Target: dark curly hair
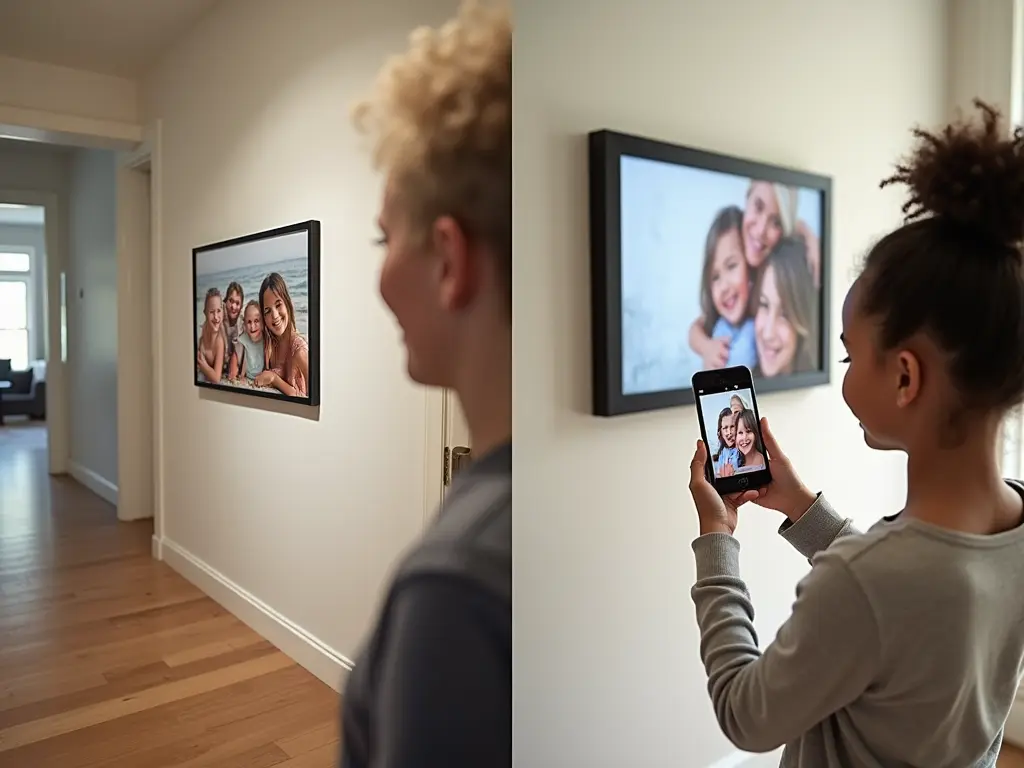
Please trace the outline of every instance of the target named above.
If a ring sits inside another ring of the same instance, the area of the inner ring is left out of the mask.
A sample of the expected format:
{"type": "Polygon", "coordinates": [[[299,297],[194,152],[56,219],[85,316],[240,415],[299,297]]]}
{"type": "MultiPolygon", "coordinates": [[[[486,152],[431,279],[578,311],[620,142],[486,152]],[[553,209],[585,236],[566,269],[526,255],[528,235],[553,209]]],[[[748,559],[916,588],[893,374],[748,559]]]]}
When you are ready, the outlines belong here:
{"type": "Polygon", "coordinates": [[[912,154],[881,187],[900,182],[910,188],[910,197],[904,206],[905,224],[879,241],[869,253],[864,269],[861,308],[880,322],[880,345],[890,351],[917,333],[926,333],[949,357],[949,373],[959,396],[958,411],[980,412],[1013,407],[1024,399],[1024,281],[1022,277],[1022,242],[1024,238],[1024,130],[1018,128],[1010,135],[1002,126],[999,112],[977,99],[975,103],[983,118],[980,126],[963,121],[950,124],[938,135],[921,129],[913,131],[918,143],[912,154]]]}

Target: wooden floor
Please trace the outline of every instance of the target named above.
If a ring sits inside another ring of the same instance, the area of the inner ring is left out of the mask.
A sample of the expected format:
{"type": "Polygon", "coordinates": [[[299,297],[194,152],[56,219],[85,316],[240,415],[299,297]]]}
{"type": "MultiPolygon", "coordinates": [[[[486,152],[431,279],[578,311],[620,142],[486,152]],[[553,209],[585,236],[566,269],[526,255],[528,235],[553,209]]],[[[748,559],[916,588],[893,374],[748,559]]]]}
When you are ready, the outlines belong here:
{"type": "Polygon", "coordinates": [[[338,747],[337,695],[164,565],[150,558],[152,522],[118,524],[112,507],[69,479],[51,479],[46,472],[45,432],[41,428],[13,425],[0,429],[0,768],[336,768],[338,747]]]}

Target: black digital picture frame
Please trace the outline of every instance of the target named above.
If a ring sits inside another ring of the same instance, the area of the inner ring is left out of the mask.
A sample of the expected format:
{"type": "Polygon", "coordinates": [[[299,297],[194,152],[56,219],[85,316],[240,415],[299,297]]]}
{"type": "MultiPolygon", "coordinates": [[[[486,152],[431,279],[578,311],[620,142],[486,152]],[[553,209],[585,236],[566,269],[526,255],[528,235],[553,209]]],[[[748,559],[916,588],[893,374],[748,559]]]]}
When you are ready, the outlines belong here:
{"type": "Polygon", "coordinates": [[[320,221],[310,220],[193,248],[192,256],[193,296],[193,366],[195,386],[315,406],[320,405],[320,221]]]}
{"type": "Polygon", "coordinates": [[[829,382],[831,231],[832,181],[828,177],[602,129],[588,134],[592,342],[592,414],[612,416],[693,404],[695,399],[690,380],[696,371],[744,365],[752,370],[758,391],[762,393],[823,385],[829,382]]]}

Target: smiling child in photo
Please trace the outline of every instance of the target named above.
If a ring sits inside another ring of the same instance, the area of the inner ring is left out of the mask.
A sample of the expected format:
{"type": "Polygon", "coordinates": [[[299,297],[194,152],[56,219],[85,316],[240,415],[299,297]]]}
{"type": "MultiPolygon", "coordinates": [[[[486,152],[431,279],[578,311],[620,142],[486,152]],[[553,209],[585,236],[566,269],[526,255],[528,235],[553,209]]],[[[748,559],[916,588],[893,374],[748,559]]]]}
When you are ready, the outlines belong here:
{"type": "Polygon", "coordinates": [[[297,330],[294,305],[285,280],[280,273],[273,272],[265,278],[259,290],[259,298],[267,350],[265,370],[254,379],[257,386],[273,388],[288,397],[305,397],[307,393],[307,383],[309,372],[308,342],[297,330]]]}
{"type": "MultiPolygon", "coordinates": [[[[721,339],[729,345],[725,366],[745,365],[752,368],[757,363],[753,319],[750,315],[751,271],[744,254],[742,233],[743,213],[738,207],[730,206],[718,211],[707,236],[701,284],[701,304],[704,321],[704,331],[712,340],[721,339]]],[[[704,368],[718,368],[720,360],[704,358],[704,368]]]]}
{"type": "Polygon", "coordinates": [[[231,362],[230,376],[231,380],[237,380],[243,378],[251,382],[255,381],[265,369],[265,351],[262,315],[259,304],[256,300],[250,300],[245,308],[242,319],[243,332],[238,336],[231,362]]]}

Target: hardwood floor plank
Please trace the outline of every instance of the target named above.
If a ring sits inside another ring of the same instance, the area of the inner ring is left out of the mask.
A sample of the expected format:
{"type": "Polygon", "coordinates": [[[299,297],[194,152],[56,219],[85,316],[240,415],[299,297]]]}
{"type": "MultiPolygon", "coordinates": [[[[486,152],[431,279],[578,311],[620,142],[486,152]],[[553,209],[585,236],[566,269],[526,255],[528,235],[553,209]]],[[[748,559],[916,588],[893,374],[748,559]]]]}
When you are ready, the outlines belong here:
{"type": "Polygon", "coordinates": [[[37,426],[0,428],[0,768],[253,768],[337,766],[339,705],[336,694],[180,576],[150,557],[152,522],[118,523],[112,507],[68,478],[50,478],[46,472],[45,431],[37,426]]]}
{"type": "Polygon", "coordinates": [[[169,703],[185,699],[238,682],[254,678],[288,666],[293,663],[280,653],[223,668],[194,677],[144,689],[136,694],[108,700],[63,712],[40,719],[0,729],[0,751],[5,751],[61,734],[117,719],[169,703]]]}
{"type": "Polygon", "coordinates": [[[337,743],[339,735],[339,723],[331,722],[320,727],[300,734],[282,739],[277,742],[278,746],[291,757],[298,757],[305,754],[337,743]]]}

